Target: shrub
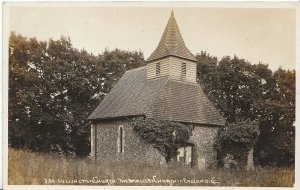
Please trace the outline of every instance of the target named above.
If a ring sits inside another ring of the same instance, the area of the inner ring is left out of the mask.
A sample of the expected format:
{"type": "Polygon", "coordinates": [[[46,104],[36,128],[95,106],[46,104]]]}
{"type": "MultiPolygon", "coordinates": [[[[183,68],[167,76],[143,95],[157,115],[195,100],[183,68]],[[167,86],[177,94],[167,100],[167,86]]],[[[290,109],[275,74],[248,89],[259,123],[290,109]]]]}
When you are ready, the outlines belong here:
{"type": "Polygon", "coordinates": [[[254,146],[258,139],[260,133],[259,128],[258,122],[254,121],[247,120],[240,122],[232,123],[230,124],[222,130],[219,131],[215,144],[215,148],[218,152],[218,158],[220,166],[224,166],[225,162],[224,158],[225,159],[227,155],[232,155],[237,164],[231,165],[235,168],[244,168],[246,165],[249,152],[254,146]]]}

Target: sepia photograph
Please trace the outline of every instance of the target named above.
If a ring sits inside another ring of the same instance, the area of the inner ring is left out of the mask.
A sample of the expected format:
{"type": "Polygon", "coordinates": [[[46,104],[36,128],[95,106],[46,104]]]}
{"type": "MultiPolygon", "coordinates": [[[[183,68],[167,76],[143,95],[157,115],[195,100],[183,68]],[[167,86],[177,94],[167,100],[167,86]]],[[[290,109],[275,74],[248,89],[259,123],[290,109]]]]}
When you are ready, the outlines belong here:
{"type": "Polygon", "coordinates": [[[299,4],[267,5],[257,3],[251,6],[244,4],[223,5],[216,3],[210,5],[192,2],[103,3],[57,3],[12,3],[6,2],[3,6],[4,27],[3,54],[8,57],[3,69],[6,74],[7,107],[5,113],[4,136],[8,136],[3,149],[7,157],[4,182],[8,189],[21,185],[56,187],[79,186],[89,187],[132,186],[263,187],[295,187],[296,67],[296,9],[299,4]]]}

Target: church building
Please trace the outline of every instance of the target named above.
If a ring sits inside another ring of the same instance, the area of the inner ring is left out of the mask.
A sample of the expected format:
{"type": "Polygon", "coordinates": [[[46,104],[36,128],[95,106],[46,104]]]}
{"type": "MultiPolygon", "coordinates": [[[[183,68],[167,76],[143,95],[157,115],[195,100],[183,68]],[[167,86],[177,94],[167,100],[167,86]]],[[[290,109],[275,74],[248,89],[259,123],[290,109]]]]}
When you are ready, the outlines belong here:
{"type": "Polygon", "coordinates": [[[217,156],[213,146],[218,129],[225,125],[225,120],[216,109],[204,93],[200,86],[196,81],[197,61],[195,57],[188,49],[185,44],[172,11],[171,15],[158,45],[155,50],[146,61],[147,65],[139,68],[127,71],[101,102],[88,118],[91,122],[91,155],[94,159],[99,161],[144,163],[158,165],[166,163],[165,159],[152,145],[148,144],[135,133],[130,125],[131,119],[138,116],[179,122],[192,128],[192,135],[189,140],[189,145],[182,147],[178,150],[177,161],[187,165],[201,169],[213,167],[216,163],[217,156]]]}

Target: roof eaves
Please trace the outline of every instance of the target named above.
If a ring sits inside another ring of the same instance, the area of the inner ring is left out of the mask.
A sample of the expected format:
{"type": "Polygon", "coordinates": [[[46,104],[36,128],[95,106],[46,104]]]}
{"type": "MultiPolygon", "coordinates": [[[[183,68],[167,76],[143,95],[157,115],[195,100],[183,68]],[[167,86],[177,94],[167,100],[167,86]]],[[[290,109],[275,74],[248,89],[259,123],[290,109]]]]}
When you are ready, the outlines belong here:
{"type": "Polygon", "coordinates": [[[190,61],[197,63],[198,62],[196,58],[195,59],[191,59],[175,55],[172,54],[168,55],[161,57],[153,59],[149,59],[149,58],[144,62],[147,63],[154,61],[158,61],[157,60],[172,56],[175,57],[190,61]]]}
{"type": "Polygon", "coordinates": [[[140,114],[136,115],[128,115],[124,116],[112,117],[106,117],[100,118],[88,119],[88,120],[93,122],[100,121],[114,120],[119,119],[130,117],[130,118],[135,117],[142,116],[146,116],[143,114],[140,114]]]}

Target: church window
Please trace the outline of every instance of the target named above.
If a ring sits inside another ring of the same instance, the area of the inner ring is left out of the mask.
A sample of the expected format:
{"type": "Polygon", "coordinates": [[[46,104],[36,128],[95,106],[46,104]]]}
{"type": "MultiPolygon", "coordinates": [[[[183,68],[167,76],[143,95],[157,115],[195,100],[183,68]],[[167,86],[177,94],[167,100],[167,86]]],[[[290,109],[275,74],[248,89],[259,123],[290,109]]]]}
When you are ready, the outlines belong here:
{"type": "Polygon", "coordinates": [[[118,147],[118,153],[124,153],[124,131],[123,126],[119,126],[118,135],[117,145],[118,147]]]}

